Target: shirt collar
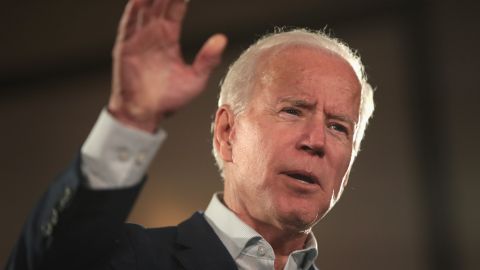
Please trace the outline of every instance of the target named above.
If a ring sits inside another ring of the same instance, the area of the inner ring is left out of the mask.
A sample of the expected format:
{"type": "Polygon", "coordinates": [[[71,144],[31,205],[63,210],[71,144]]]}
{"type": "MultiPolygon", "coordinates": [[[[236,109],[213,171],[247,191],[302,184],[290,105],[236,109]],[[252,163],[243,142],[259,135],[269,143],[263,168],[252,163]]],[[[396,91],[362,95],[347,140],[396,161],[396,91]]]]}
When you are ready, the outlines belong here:
{"type": "MultiPolygon", "coordinates": [[[[213,229],[232,256],[235,260],[246,247],[261,240],[265,241],[261,235],[243,221],[222,203],[223,192],[216,192],[213,196],[205,212],[205,216],[207,221],[213,229]]],[[[314,235],[311,231],[307,238],[304,249],[292,252],[289,259],[293,259],[301,269],[309,269],[314,262],[318,254],[317,242],[314,235]]]]}
{"type": "Polygon", "coordinates": [[[222,192],[216,192],[213,196],[205,212],[205,216],[207,221],[212,227],[231,255],[235,259],[247,245],[254,241],[259,240],[263,237],[245,223],[222,203],[220,198],[224,197],[222,192]]]}

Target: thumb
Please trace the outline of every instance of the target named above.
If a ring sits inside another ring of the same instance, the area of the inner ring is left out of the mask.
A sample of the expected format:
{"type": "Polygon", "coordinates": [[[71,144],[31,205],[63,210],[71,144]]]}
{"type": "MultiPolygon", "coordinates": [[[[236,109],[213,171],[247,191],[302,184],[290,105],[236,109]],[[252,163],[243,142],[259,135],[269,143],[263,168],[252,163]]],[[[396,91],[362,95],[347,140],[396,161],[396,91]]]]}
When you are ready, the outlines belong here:
{"type": "Polygon", "coordinates": [[[216,67],[220,62],[222,54],[227,44],[227,37],[222,34],[215,34],[208,39],[197,54],[193,63],[193,68],[197,74],[202,75],[208,75],[212,69],[216,67]]]}

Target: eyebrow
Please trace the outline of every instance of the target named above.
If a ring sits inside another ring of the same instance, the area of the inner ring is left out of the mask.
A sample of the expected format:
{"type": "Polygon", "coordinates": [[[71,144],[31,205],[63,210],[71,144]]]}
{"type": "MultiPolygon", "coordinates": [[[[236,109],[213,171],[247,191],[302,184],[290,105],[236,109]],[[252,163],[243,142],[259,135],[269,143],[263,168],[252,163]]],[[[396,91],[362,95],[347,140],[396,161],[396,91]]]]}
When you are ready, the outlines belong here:
{"type": "MultiPolygon", "coordinates": [[[[300,99],[291,97],[284,97],[279,100],[279,103],[284,103],[284,102],[292,104],[294,106],[307,109],[312,109],[316,106],[316,102],[310,102],[304,99],[300,99]]],[[[349,117],[348,116],[329,113],[327,113],[327,117],[331,119],[339,120],[345,122],[349,124],[354,128],[357,124],[357,122],[353,120],[349,117]]]]}
{"type": "Polygon", "coordinates": [[[307,100],[295,98],[287,97],[286,97],[279,100],[279,103],[285,103],[283,102],[289,103],[293,105],[301,108],[312,109],[316,106],[316,103],[307,101],[307,100]]]}

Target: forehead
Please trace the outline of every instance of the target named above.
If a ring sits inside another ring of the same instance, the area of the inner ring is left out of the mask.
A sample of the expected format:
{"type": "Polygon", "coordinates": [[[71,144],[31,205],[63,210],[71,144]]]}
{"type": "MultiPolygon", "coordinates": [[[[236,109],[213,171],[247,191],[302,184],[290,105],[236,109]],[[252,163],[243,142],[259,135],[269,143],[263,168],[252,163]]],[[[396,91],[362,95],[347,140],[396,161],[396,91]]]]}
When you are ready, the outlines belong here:
{"type": "Polygon", "coordinates": [[[289,45],[291,46],[280,48],[274,48],[269,51],[264,53],[259,59],[255,74],[254,90],[252,98],[261,97],[270,99],[281,98],[288,96],[303,97],[307,99],[313,99],[312,102],[323,101],[328,100],[328,105],[334,105],[337,103],[348,103],[343,105],[344,107],[349,104],[354,109],[353,112],[358,113],[361,87],[358,78],[349,63],[344,59],[332,52],[320,48],[302,45],[289,45]]]}

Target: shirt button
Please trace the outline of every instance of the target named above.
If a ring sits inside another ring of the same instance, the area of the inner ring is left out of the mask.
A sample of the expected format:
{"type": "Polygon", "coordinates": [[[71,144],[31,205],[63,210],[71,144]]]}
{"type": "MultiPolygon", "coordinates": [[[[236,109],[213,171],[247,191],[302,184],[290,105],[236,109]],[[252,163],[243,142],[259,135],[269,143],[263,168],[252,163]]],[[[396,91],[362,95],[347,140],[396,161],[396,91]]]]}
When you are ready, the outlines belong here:
{"type": "Polygon", "coordinates": [[[119,160],[124,162],[128,160],[130,158],[130,154],[127,148],[123,147],[119,147],[121,148],[118,148],[117,152],[117,156],[119,160]]]}
{"type": "Polygon", "coordinates": [[[257,250],[258,257],[259,256],[261,256],[262,257],[266,255],[266,250],[264,246],[259,246],[257,250]]]}
{"type": "Polygon", "coordinates": [[[146,156],[144,153],[140,153],[135,157],[135,161],[136,165],[140,166],[141,165],[145,162],[146,156]]]}

